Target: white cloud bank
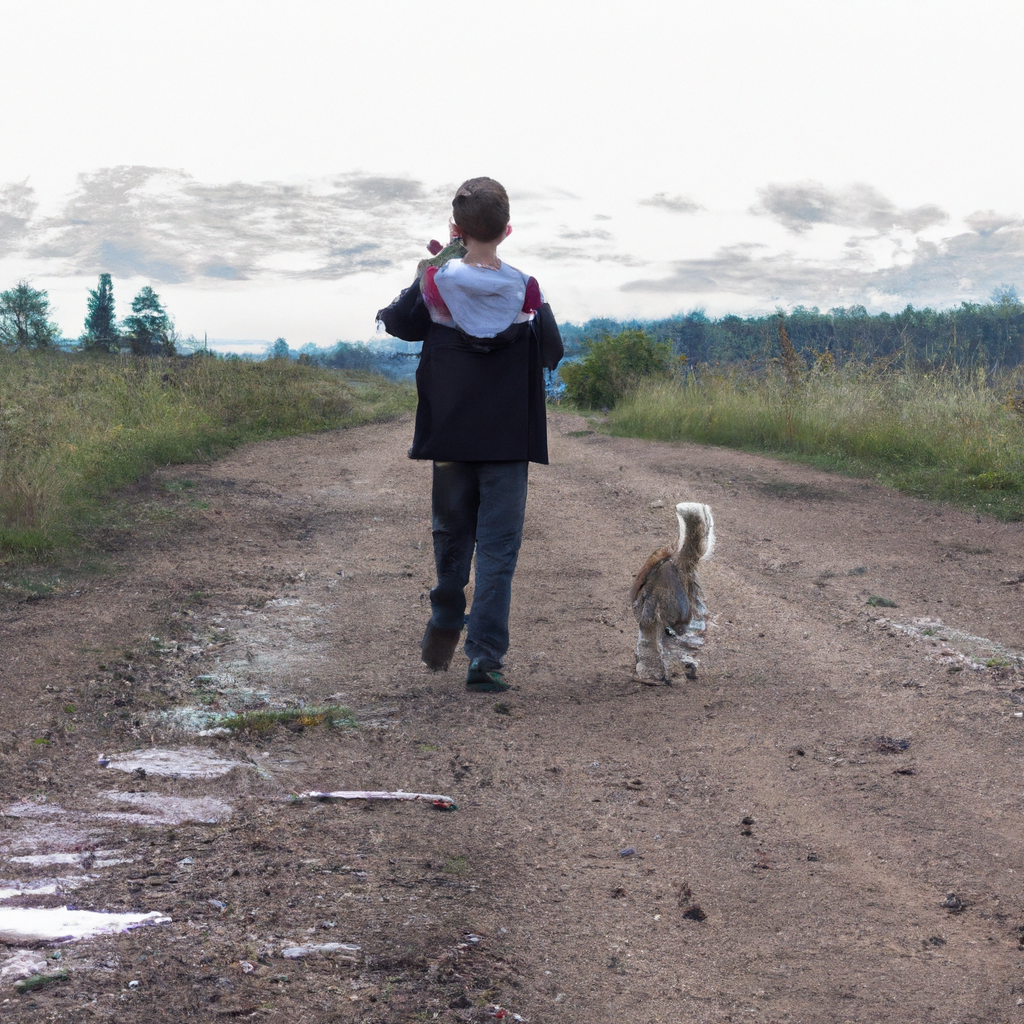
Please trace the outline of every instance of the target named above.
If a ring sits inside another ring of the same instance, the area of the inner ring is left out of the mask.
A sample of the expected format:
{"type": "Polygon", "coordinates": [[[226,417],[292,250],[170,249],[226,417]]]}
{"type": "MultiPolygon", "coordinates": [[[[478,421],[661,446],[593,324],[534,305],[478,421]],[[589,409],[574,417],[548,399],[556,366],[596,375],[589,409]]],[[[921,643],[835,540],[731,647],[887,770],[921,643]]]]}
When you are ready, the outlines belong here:
{"type": "MultiPolygon", "coordinates": [[[[347,173],[306,180],[209,183],[176,169],[120,165],[80,175],[72,191],[44,208],[27,180],[0,186],[0,273],[31,279],[59,296],[62,310],[85,303],[85,282],[106,271],[131,288],[145,282],[166,293],[181,332],[230,337],[286,336],[294,344],[370,336],[374,312],[408,281],[428,239],[442,235],[455,183],[429,184],[411,177],[347,173]]],[[[563,320],[601,315],[657,317],[701,305],[713,313],[743,313],[802,303],[893,308],[907,303],[947,306],[965,299],[983,299],[1001,283],[1024,283],[1024,218],[987,209],[956,218],[934,203],[900,207],[868,183],[836,187],[807,182],[765,184],[745,211],[714,210],[689,195],[660,192],[640,197],[608,194],[593,199],[557,190],[512,196],[515,233],[502,254],[537,276],[563,320]]],[[[67,334],[77,334],[78,313],[62,319],[67,334]]]]}

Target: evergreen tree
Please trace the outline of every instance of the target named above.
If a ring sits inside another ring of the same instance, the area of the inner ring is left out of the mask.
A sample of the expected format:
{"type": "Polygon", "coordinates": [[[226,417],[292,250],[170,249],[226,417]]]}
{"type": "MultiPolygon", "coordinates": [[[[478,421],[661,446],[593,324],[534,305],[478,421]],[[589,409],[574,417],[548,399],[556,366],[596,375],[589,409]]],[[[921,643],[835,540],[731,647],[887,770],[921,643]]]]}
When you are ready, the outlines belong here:
{"type": "Polygon", "coordinates": [[[47,292],[34,289],[24,279],[12,289],[0,293],[0,346],[11,348],[46,348],[58,341],[61,335],[60,327],[48,320],[50,309],[47,292]]]}
{"type": "Polygon", "coordinates": [[[285,359],[290,358],[290,349],[285,339],[279,336],[268,350],[268,358],[277,359],[285,359]]]}
{"type": "Polygon", "coordinates": [[[124,319],[123,326],[129,338],[133,355],[174,355],[173,325],[158,296],[150,286],[144,286],[132,301],[132,315],[124,319]]]}
{"type": "Polygon", "coordinates": [[[116,327],[113,293],[111,275],[105,273],[100,275],[97,289],[89,291],[85,332],[82,339],[82,346],[88,349],[109,350],[117,346],[119,337],[116,327]]]}

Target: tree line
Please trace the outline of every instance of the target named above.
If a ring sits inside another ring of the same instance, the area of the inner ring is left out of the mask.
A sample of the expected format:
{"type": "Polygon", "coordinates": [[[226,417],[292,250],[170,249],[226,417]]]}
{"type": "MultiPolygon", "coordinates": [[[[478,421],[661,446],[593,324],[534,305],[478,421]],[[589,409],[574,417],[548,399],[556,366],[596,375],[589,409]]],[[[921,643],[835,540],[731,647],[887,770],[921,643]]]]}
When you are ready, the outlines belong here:
{"type": "MultiPolygon", "coordinates": [[[[84,329],[77,342],[84,351],[115,352],[126,346],[135,355],[174,355],[176,336],[173,323],[159,297],[150,286],[144,286],[131,301],[131,314],[119,323],[116,318],[111,274],[102,273],[95,289],[89,290],[84,329]]],[[[8,349],[44,349],[63,345],[62,330],[52,321],[48,293],[34,288],[23,279],[13,288],[0,293],[0,347],[8,349]]]]}
{"type": "MultiPolygon", "coordinates": [[[[838,307],[825,312],[807,307],[742,318],[733,314],[710,319],[702,308],[659,320],[593,319],[583,324],[559,324],[568,355],[579,355],[601,339],[637,329],[689,366],[744,363],[765,365],[786,360],[783,333],[802,362],[844,363],[852,359],[868,362],[901,360],[917,366],[982,367],[992,372],[1024,365],[1024,306],[1013,286],[1002,286],[984,303],[965,302],[945,310],[907,306],[901,312],[869,314],[864,306],[838,307]]],[[[174,355],[177,338],[173,322],[152,287],[144,286],[131,302],[131,315],[116,321],[111,274],[100,274],[97,288],[89,291],[84,329],[76,344],[87,351],[118,351],[125,346],[138,355],[174,355]]],[[[60,328],[51,321],[48,295],[21,280],[15,288],[0,293],[0,348],[45,348],[63,344],[60,328]]],[[[389,359],[359,346],[339,344],[328,354],[307,354],[309,360],[347,368],[370,369],[389,359]]],[[[268,357],[290,356],[285,339],[278,339],[267,353],[268,357]]]]}
{"type": "Polygon", "coordinates": [[[902,312],[869,314],[863,306],[839,307],[826,311],[798,306],[793,310],[743,318],[733,314],[711,319],[701,309],[655,321],[595,319],[581,325],[559,325],[568,353],[579,353],[601,338],[633,329],[644,331],[655,343],[666,344],[675,356],[684,356],[688,365],[750,363],[762,365],[785,359],[780,324],[801,360],[808,363],[818,360],[840,364],[853,359],[868,362],[900,360],[919,366],[968,368],[981,367],[992,372],[1024,364],[1024,307],[1014,287],[999,288],[986,303],[964,302],[947,310],[905,308],[902,312]]]}

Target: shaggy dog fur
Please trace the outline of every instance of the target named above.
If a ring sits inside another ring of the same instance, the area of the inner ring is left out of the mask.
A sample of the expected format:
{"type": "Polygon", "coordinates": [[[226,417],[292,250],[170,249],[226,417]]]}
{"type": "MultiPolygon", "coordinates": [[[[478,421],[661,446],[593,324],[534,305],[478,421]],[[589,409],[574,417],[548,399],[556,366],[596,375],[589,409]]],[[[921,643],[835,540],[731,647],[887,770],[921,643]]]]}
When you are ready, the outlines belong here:
{"type": "Polygon", "coordinates": [[[642,682],[652,685],[667,683],[671,676],[673,661],[681,662],[688,678],[695,678],[698,662],[690,652],[702,646],[707,612],[697,573],[699,563],[712,555],[715,542],[713,518],[709,506],[698,503],[679,503],[676,507],[680,533],[676,549],[662,548],[653,553],[636,576],[630,595],[634,614],[639,628],[636,652],[636,675],[642,682]]]}

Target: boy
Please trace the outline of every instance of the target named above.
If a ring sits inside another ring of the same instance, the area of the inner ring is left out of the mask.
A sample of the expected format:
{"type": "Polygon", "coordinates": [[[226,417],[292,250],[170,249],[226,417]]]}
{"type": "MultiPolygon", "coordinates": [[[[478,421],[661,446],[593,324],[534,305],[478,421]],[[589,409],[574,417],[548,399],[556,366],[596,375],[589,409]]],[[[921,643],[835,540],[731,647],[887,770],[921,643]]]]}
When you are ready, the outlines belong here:
{"type": "Polygon", "coordinates": [[[506,691],[502,663],[509,644],[508,623],[512,580],[522,536],[529,462],[548,463],[543,369],[555,369],[564,351],[551,308],[543,302],[536,281],[500,260],[496,248],[510,234],[508,194],[498,182],[483,176],[462,183],[453,201],[452,238],[461,237],[466,255],[423,269],[422,276],[377,316],[390,334],[403,340],[424,342],[416,375],[418,399],[411,458],[433,460],[432,523],[437,583],[430,593],[432,613],[421,644],[423,662],[431,671],[447,670],[465,623],[465,592],[475,547],[477,561],[474,593],[464,648],[470,662],[466,683],[469,691],[506,691]]]}

